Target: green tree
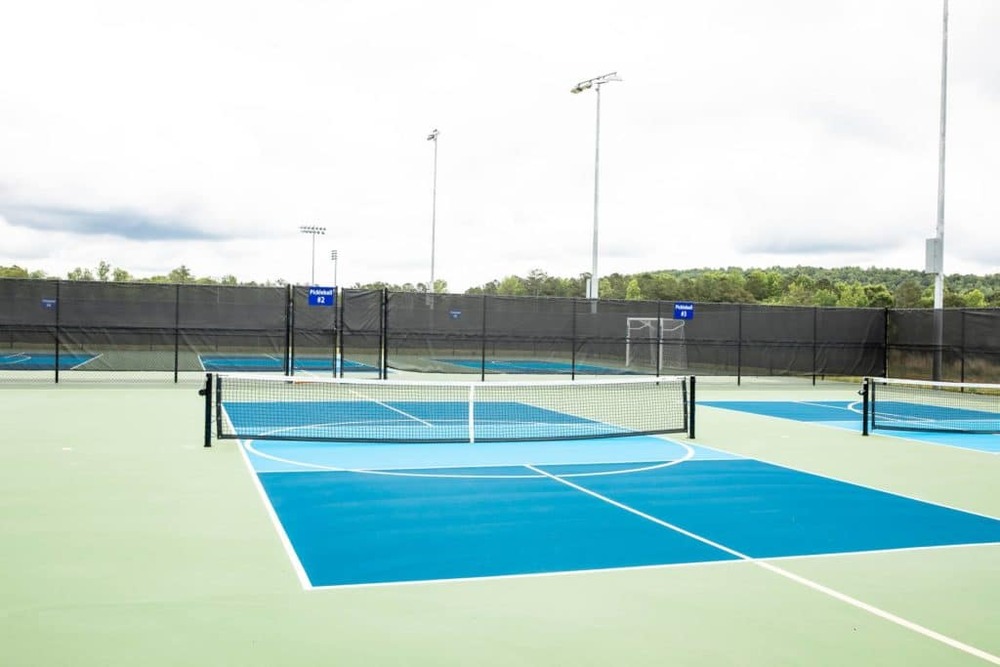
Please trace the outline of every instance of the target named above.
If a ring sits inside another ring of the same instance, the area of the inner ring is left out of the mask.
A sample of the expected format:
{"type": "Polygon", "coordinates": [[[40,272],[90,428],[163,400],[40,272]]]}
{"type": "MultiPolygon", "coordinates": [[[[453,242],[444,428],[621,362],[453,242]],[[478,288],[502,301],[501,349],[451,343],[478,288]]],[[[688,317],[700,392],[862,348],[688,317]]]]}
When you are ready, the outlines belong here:
{"type": "Polygon", "coordinates": [[[17,265],[11,266],[0,266],[0,278],[29,278],[29,272],[24,268],[17,265]]]}
{"type": "Polygon", "coordinates": [[[869,301],[864,289],[860,283],[856,282],[850,283],[838,283],[837,288],[839,295],[836,301],[835,305],[843,307],[864,307],[868,305],[869,301]]]}
{"type": "Polygon", "coordinates": [[[885,284],[864,285],[864,290],[867,297],[869,307],[888,308],[893,307],[895,301],[893,295],[885,284]]]}
{"type": "Polygon", "coordinates": [[[986,307],[986,300],[985,296],[981,290],[977,288],[974,288],[963,293],[962,295],[965,307],[972,308],[982,308],[986,307]]]}
{"type": "Polygon", "coordinates": [[[638,279],[632,278],[629,282],[626,291],[626,300],[637,301],[644,299],[639,283],[638,279]]]}
{"type": "Polygon", "coordinates": [[[127,270],[120,268],[114,268],[112,275],[112,279],[116,282],[128,282],[133,280],[132,276],[127,270]]]}
{"type": "Polygon", "coordinates": [[[893,294],[894,298],[894,303],[897,308],[915,308],[921,306],[921,286],[914,278],[908,278],[899,284],[896,288],[893,294]]]}
{"type": "Polygon", "coordinates": [[[78,281],[90,281],[94,280],[94,276],[89,268],[76,267],[67,274],[67,278],[70,280],[78,281]]]}
{"type": "Polygon", "coordinates": [[[502,279],[499,284],[497,294],[501,295],[518,296],[523,296],[528,294],[523,280],[517,276],[511,275],[502,279]]]}
{"type": "Polygon", "coordinates": [[[187,283],[194,282],[194,277],[189,268],[182,264],[181,266],[171,270],[167,277],[167,281],[173,283],[187,283]]]}
{"type": "Polygon", "coordinates": [[[101,260],[98,265],[96,273],[99,280],[104,282],[108,281],[109,277],[111,273],[111,265],[107,262],[105,260],[101,260]]]}

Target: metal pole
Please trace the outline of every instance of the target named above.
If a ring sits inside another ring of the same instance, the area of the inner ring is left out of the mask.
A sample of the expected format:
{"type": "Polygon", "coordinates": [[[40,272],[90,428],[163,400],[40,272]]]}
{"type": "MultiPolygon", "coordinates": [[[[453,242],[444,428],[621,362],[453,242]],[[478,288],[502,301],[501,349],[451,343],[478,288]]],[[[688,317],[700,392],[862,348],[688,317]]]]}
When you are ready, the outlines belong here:
{"type": "Polygon", "coordinates": [[[338,261],[338,250],[332,250],[330,257],[334,264],[334,287],[339,286],[337,275],[338,261]]]}
{"type": "Polygon", "coordinates": [[[600,102],[601,87],[598,83],[596,87],[596,119],[595,152],[594,199],[592,254],[592,273],[590,287],[591,292],[589,297],[595,300],[599,298],[598,250],[599,246],[599,227],[598,223],[599,215],[599,165],[600,143],[600,102]]]}
{"type": "Polygon", "coordinates": [[[438,138],[439,132],[435,128],[426,139],[434,142],[433,172],[432,191],[432,210],[431,243],[430,276],[430,283],[428,287],[428,292],[432,294],[435,290],[435,257],[436,235],[436,188],[438,153],[438,138]]]}
{"type": "Polygon", "coordinates": [[[312,233],[312,241],[311,264],[311,272],[310,285],[315,285],[315,241],[316,235],[312,233]]]}
{"type": "Polygon", "coordinates": [[[570,92],[576,94],[594,87],[597,96],[596,103],[595,161],[594,172],[594,211],[592,253],[592,268],[590,281],[587,292],[587,297],[593,301],[592,310],[596,313],[596,302],[599,297],[599,285],[600,277],[598,273],[599,238],[599,203],[600,139],[600,102],[601,86],[611,81],[622,81],[615,71],[601,76],[578,83],[570,92]]]}
{"type": "Polygon", "coordinates": [[[943,266],[945,198],[945,168],[947,113],[947,75],[948,53],[948,0],[943,0],[943,7],[940,113],[937,216],[936,233],[938,249],[942,259],[936,267],[934,298],[934,329],[935,341],[932,376],[934,380],[942,380],[943,314],[944,271],[943,266]]]}

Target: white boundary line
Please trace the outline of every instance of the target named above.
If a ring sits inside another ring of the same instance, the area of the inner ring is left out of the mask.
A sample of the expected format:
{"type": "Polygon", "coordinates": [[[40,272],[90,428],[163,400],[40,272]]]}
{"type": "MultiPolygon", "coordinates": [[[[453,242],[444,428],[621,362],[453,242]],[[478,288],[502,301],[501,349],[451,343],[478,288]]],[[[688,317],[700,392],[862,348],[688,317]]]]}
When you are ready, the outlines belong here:
{"type": "MultiPolygon", "coordinates": [[[[756,461],[798,473],[805,474],[834,481],[852,486],[876,491],[901,498],[981,517],[1000,521],[1000,517],[919,497],[909,495],[880,487],[849,480],[780,463],[759,456],[753,457],[740,455],[743,460],[756,461]]],[[[743,412],[755,416],[782,420],[800,424],[814,424],[811,422],[800,422],[791,418],[775,417],[753,413],[743,412]]],[[[934,443],[904,439],[908,441],[925,445],[934,445],[934,443]]],[[[733,454],[719,446],[713,448],[728,454],[733,454]]],[[[827,427],[839,430],[846,430],[838,427],[827,427]]],[[[709,408],[720,406],[704,406],[709,408]]],[[[981,452],[984,450],[971,450],[981,452]]]]}
{"type": "MultiPolygon", "coordinates": [[[[281,474],[301,472],[327,471],[402,477],[443,478],[458,479],[528,479],[545,478],[546,474],[516,475],[482,475],[415,472],[415,468],[409,468],[405,471],[362,468],[345,468],[315,463],[308,463],[264,453],[252,446],[253,440],[241,441],[242,448],[259,457],[281,463],[298,466],[309,470],[256,472],[255,474],[281,474]]],[[[670,440],[663,440],[681,447],[685,450],[685,455],[675,460],[657,462],[639,467],[597,472],[565,474],[564,478],[596,477],[629,474],[670,467],[691,460],[695,454],[694,448],[684,443],[670,440]]],[[[465,464],[461,465],[427,466],[433,469],[465,468],[531,468],[531,464],[519,463],[487,464],[485,465],[465,464]]],[[[583,463],[568,463],[551,462],[532,464],[537,465],[557,466],[588,465],[583,463]]],[[[615,461],[596,465],[628,465],[628,461],[615,461]]]]}
{"type": "Polygon", "coordinates": [[[79,369],[88,364],[103,356],[103,353],[99,353],[99,354],[92,356],[76,365],[72,366],[69,370],[74,370],[79,369]]]}
{"type": "Polygon", "coordinates": [[[945,635],[821,584],[786,570],[766,561],[753,558],[736,550],[657,518],[564,479],[531,466],[526,466],[552,479],[625,511],[732,555],[741,560],[752,563],[766,570],[871,614],[963,652],[996,665],[1000,665],[1000,657],[945,635]]]}
{"type": "MultiPolygon", "coordinates": [[[[537,474],[551,479],[660,526],[669,529],[729,554],[741,561],[747,562],[887,621],[960,651],[995,665],[1000,665],[1000,657],[965,643],[807,578],[784,569],[764,560],[760,560],[602,495],[559,476],[553,475],[530,464],[523,465],[537,474]]],[[[303,588],[307,589],[326,588],[343,588],[348,586],[313,587],[263,487],[258,473],[254,470],[247,453],[249,448],[238,440],[242,457],[250,472],[255,484],[303,588]]],[[[990,518],[994,517],[923,500],[884,490],[792,468],[762,460],[749,458],[790,470],[882,492],[899,497],[990,518]]],[[[423,583],[419,582],[386,582],[382,584],[361,584],[357,586],[396,585],[403,583],[423,583]]],[[[468,580],[480,580],[488,577],[473,577],[468,580]]],[[[539,573],[534,576],[545,576],[553,573],[539,573]]],[[[461,581],[464,579],[449,579],[441,581],[461,581]]],[[[954,546],[974,546],[970,545],[949,545],[954,546]]],[[[525,575],[508,575],[514,577],[525,575]]]]}
{"type": "MultiPolygon", "coordinates": [[[[880,428],[877,433],[873,432],[869,437],[884,437],[903,441],[912,444],[939,447],[948,447],[990,455],[1000,455],[1000,451],[991,451],[977,447],[965,446],[957,444],[918,439],[905,435],[906,431],[886,431],[880,428]]],[[[803,424],[809,424],[832,429],[857,433],[856,428],[848,428],[823,422],[804,422],[790,417],[786,417],[756,413],[725,406],[721,403],[732,402],[723,400],[712,400],[701,405],[702,408],[728,410],[728,411],[803,424]]],[[[844,407],[828,405],[812,401],[780,401],[836,410],[847,410],[852,413],[860,416],[861,412],[855,408],[861,401],[855,401],[844,407]]],[[[947,433],[938,431],[936,435],[947,435],[947,433]]],[[[765,403],[774,401],[759,401],[765,403]]],[[[909,433],[916,433],[919,431],[913,431],[909,433]]],[[[990,434],[977,434],[981,435],[992,435],[990,434]]]]}
{"type": "MultiPolygon", "coordinates": [[[[271,522],[292,565],[294,571],[302,587],[307,590],[314,588],[296,552],[293,547],[290,539],[279,519],[269,499],[258,474],[254,469],[241,440],[236,440],[242,457],[271,522]]],[[[227,421],[230,420],[223,407],[223,413],[227,421]]]]}

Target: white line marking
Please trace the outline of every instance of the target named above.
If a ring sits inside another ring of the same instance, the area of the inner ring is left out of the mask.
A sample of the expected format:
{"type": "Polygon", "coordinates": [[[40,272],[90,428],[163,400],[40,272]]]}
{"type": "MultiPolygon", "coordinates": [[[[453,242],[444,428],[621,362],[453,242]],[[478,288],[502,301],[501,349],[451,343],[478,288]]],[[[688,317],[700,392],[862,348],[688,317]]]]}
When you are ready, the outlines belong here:
{"type": "MultiPolygon", "coordinates": [[[[457,479],[527,479],[546,478],[548,474],[515,475],[427,473],[416,472],[413,468],[406,471],[359,468],[346,468],[322,464],[298,461],[262,452],[253,446],[253,439],[242,441],[243,448],[261,458],[309,469],[297,472],[326,471],[401,477],[411,477],[457,479]]],[[[668,441],[681,447],[685,450],[684,456],[673,460],[632,468],[595,472],[565,474],[562,478],[577,478],[629,474],[670,467],[691,460],[695,454],[694,449],[685,443],[668,441]]],[[[429,466],[437,469],[460,468],[532,468],[529,464],[511,462],[486,465],[466,464],[461,465],[429,466]]],[[[270,472],[258,472],[255,474],[284,474],[297,471],[272,471],[270,472]]],[[[538,465],[583,465],[581,464],[552,462],[538,465]]],[[[620,465],[628,462],[611,462],[602,465],[620,465]]]]}
{"type": "Polygon", "coordinates": [[[349,389],[350,393],[354,394],[364,401],[368,401],[402,415],[408,419],[415,421],[428,427],[433,428],[434,424],[426,421],[422,419],[379,400],[371,398],[354,389],[349,389]]]}
{"type": "MultiPolygon", "coordinates": [[[[241,441],[237,440],[242,457],[251,475],[253,483],[261,499],[272,524],[291,563],[294,571],[302,587],[307,590],[312,588],[312,584],[296,552],[293,547],[290,539],[283,527],[258,475],[254,469],[251,462],[241,441]]],[[[223,407],[223,417],[230,422],[228,415],[223,407]]]]}
{"type": "Polygon", "coordinates": [[[740,559],[754,564],[761,568],[819,592],[871,614],[963,652],[996,665],[1000,665],[1000,657],[945,635],[906,619],[779,567],[766,561],[753,558],[736,550],[696,534],[578,485],[574,483],[531,466],[526,466],[556,481],[656,524],[684,535],[732,555],[740,559]]]}
{"type": "Polygon", "coordinates": [[[72,366],[69,370],[74,370],[78,369],[103,356],[103,353],[100,353],[89,358],[76,365],[72,366]]]}

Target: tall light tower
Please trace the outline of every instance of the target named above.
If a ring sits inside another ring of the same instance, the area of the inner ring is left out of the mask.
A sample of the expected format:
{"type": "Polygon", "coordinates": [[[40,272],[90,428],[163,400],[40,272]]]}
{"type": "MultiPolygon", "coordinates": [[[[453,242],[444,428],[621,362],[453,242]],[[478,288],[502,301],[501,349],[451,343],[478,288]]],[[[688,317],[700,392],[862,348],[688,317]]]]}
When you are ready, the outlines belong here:
{"type": "Polygon", "coordinates": [[[326,233],[326,228],[317,226],[300,226],[300,233],[312,235],[312,265],[310,283],[311,285],[315,285],[315,240],[317,235],[322,235],[326,233]]]}
{"type": "Polygon", "coordinates": [[[599,297],[599,275],[598,270],[599,230],[598,220],[599,200],[599,165],[600,143],[600,98],[601,86],[609,82],[622,80],[615,71],[592,79],[582,81],[572,88],[570,92],[576,94],[594,87],[596,94],[596,129],[595,152],[594,191],[594,214],[592,252],[592,267],[588,298],[596,301],[599,297]]]}
{"type": "Polygon", "coordinates": [[[944,316],[943,306],[944,284],[943,254],[944,248],[945,202],[945,167],[947,115],[948,23],[948,0],[943,1],[941,77],[939,136],[938,190],[937,207],[936,236],[927,240],[926,265],[925,270],[935,274],[933,323],[934,327],[935,347],[932,368],[932,380],[942,380],[942,359],[944,316]]]}
{"type": "Polygon", "coordinates": [[[337,278],[338,258],[338,250],[331,250],[330,254],[330,258],[334,263],[334,281],[333,286],[336,287],[338,286],[337,278]]]}
{"type": "Polygon", "coordinates": [[[435,290],[435,255],[436,233],[436,188],[437,172],[438,150],[438,141],[439,131],[435,128],[427,137],[427,141],[432,141],[434,145],[433,172],[432,201],[431,245],[430,268],[430,283],[428,287],[428,292],[432,294],[435,290]]]}

